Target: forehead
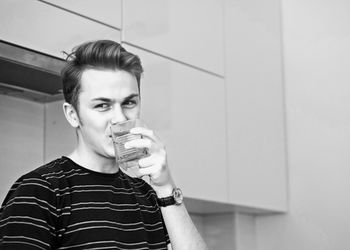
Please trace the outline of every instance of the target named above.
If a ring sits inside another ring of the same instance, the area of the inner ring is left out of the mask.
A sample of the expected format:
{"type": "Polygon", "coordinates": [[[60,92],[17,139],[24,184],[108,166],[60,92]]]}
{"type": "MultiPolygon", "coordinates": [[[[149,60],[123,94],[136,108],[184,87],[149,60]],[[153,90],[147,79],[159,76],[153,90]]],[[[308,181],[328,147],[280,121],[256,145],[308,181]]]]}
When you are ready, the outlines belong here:
{"type": "Polygon", "coordinates": [[[90,99],[98,97],[104,97],[113,99],[117,99],[122,98],[131,94],[138,93],[138,86],[137,81],[135,76],[130,73],[126,71],[121,70],[99,69],[85,69],[81,77],[81,97],[85,97],[90,99]]]}

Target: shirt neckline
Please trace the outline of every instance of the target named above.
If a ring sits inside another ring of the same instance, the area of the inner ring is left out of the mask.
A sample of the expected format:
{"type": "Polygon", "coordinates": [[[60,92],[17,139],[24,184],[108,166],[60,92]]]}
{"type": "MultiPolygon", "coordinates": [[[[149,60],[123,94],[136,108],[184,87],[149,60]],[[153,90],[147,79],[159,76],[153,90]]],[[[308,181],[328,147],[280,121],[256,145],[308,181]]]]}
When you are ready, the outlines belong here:
{"type": "Polygon", "coordinates": [[[80,169],[91,174],[98,176],[106,177],[111,178],[113,178],[124,175],[123,174],[123,173],[119,168],[118,172],[114,173],[105,173],[92,170],[82,166],[78,164],[74,161],[73,160],[66,156],[62,156],[61,158],[65,160],[67,160],[75,166],[75,167],[80,169]]]}

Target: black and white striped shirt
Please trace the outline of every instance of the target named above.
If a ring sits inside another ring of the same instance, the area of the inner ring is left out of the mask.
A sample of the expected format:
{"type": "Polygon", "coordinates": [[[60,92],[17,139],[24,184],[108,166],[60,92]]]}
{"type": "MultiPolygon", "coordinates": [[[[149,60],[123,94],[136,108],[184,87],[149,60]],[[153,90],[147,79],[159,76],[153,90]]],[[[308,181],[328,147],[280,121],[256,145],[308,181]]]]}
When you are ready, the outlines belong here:
{"type": "Polygon", "coordinates": [[[13,185],[5,199],[0,212],[0,249],[129,249],[167,249],[169,239],[160,209],[157,204],[155,191],[143,180],[129,177],[121,171],[115,174],[107,174],[91,171],[78,165],[65,156],[51,162],[23,176],[13,185]]]}

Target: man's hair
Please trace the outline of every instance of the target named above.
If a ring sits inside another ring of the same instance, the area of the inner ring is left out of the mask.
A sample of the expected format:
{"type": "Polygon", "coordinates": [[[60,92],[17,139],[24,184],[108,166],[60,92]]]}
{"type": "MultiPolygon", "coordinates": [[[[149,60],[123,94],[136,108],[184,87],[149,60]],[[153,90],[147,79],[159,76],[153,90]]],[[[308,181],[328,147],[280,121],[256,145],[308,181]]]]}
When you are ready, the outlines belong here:
{"type": "Polygon", "coordinates": [[[74,48],[71,53],[67,55],[66,64],[64,68],[62,69],[61,74],[63,86],[63,93],[66,102],[71,104],[79,114],[78,106],[79,102],[78,96],[81,90],[81,82],[80,82],[82,74],[86,69],[103,69],[122,70],[127,72],[136,77],[139,90],[140,90],[140,80],[143,70],[140,59],[139,57],[125,50],[119,43],[109,40],[98,40],[96,41],[86,42],[74,48]]]}

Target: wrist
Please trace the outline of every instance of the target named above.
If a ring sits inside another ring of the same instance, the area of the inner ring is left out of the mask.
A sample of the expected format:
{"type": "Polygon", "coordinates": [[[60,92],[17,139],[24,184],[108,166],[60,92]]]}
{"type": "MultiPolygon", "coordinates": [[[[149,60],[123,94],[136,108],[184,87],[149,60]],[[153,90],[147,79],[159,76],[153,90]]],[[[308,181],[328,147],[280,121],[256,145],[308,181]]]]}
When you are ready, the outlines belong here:
{"type": "Polygon", "coordinates": [[[174,188],[171,195],[163,198],[159,198],[158,196],[157,200],[158,206],[163,207],[165,207],[175,205],[179,206],[180,205],[183,203],[183,194],[180,188],[174,188]]]}
{"type": "Polygon", "coordinates": [[[167,197],[171,195],[172,195],[173,190],[177,187],[172,183],[169,183],[169,184],[161,186],[154,186],[153,189],[154,189],[156,193],[158,198],[162,198],[167,197]]]}

